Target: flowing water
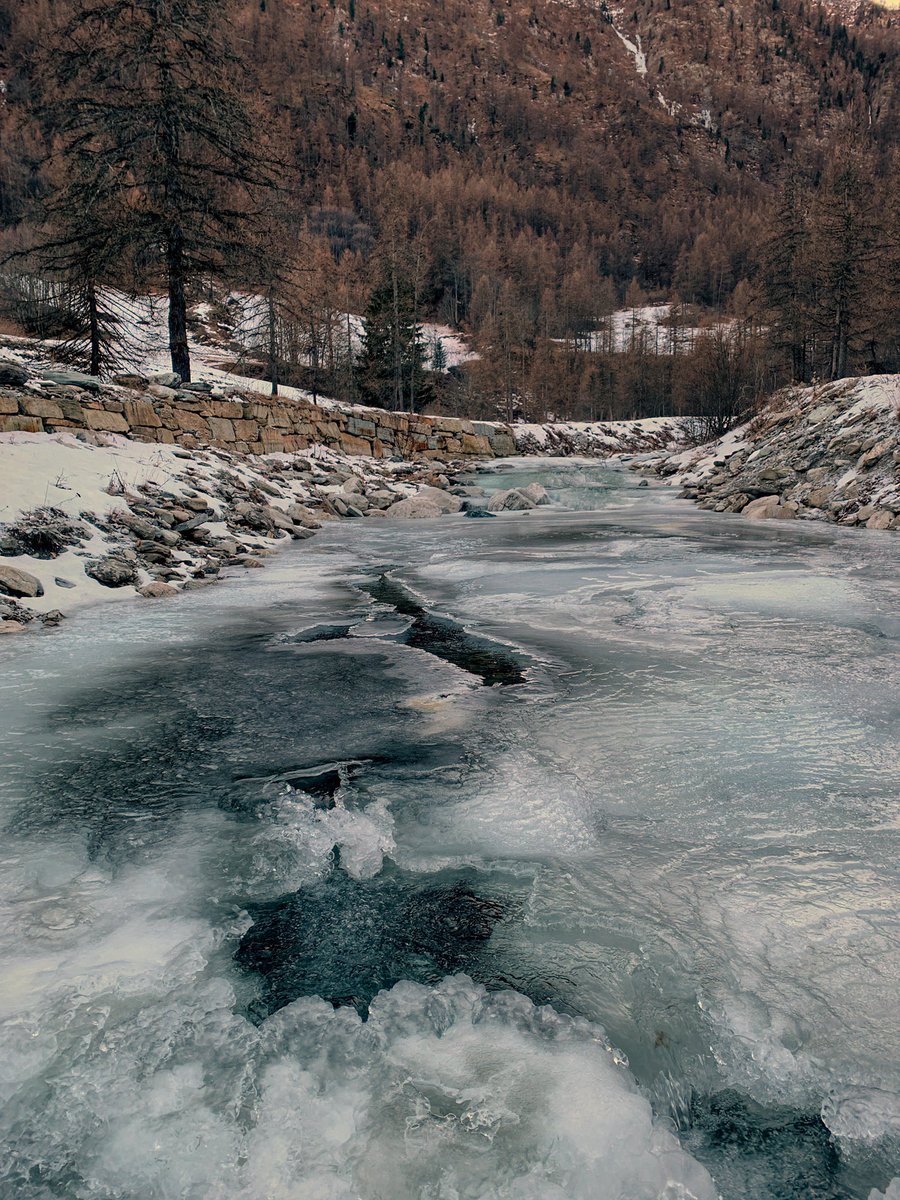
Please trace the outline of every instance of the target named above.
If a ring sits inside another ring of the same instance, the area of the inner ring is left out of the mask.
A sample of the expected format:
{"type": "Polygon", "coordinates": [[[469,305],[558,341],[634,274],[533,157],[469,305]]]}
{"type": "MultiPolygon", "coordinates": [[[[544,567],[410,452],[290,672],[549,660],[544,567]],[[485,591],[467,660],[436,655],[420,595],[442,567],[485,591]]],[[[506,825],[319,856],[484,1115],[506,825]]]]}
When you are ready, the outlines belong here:
{"type": "Polygon", "coordinates": [[[897,895],[900,687],[900,548],[890,535],[708,515],[605,466],[543,462],[482,477],[491,487],[538,478],[552,490],[553,507],[491,520],[341,524],[272,560],[269,569],[166,605],[140,602],[84,612],[59,631],[0,649],[3,976],[0,980],[0,1196],[25,1200],[651,1200],[834,1200],[880,1196],[900,1172],[900,910],[897,895]]]}

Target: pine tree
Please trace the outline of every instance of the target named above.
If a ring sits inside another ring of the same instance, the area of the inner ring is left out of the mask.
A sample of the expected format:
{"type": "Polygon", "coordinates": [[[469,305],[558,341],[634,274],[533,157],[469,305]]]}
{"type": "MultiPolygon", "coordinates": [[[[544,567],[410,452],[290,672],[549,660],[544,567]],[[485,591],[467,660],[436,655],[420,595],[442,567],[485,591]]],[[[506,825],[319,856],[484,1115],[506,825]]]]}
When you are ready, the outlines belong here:
{"type": "Polygon", "coordinates": [[[103,241],[112,246],[123,229],[136,264],[151,276],[161,274],[169,296],[169,343],[173,370],[185,380],[191,379],[186,319],[188,289],[192,281],[206,274],[223,274],[245,259],[248,227],[258,189],[274,184],[274,165],[259,151],[251,117],[238,85],[240,63],[230,45],[230,26],[226,7],[217,0],[76,0],[72,14],[57,32],[47,58],[51,94],[41,111],[46,129],[56,141],[78,194],[85,197],[96,184],[102,201],[92,215],[96,234],[89,236],[83,223],[69,228],[63,237],[74,258],[91,257],[90,245],[103,241]]]}
{"type": "Polygon", "coordinates": [[[806,381],[809,375],[812,330],[811,326],[814,290],[811,268],[808,208],[801,182],[794,173],[786,181],[781,190],[763,251],[763,288],[771,313],[770,327],[772,342],[789,357],[792,378],[796,382],[806,381]]]}
{"type": "Polygon", "coordinates": [[[425,346],[416,314],[414,289],[408,278],[400,273],[395,263],[388,263],[382,273],[380,280],[371,293],[364,320],[363,344],[358,366],[364,402],[379,407],[413,412],[422,410],[433,397],[433,387],[425,368],[425,346]]]}
{"type": "Polygon", "coordinates": [[[870,334],[873,315],[878,310],[875,301],[885,283],[881,269],[885,252],[884,217],[877,204],[871,172],[860,153],[850,152],[839,159],[826,176],[811,215],[811,246],[816,284],[816,319],[828,346],[827,375],[832,379],[843,378],[848,372],[850,350],[861,348],[870,334]]]}

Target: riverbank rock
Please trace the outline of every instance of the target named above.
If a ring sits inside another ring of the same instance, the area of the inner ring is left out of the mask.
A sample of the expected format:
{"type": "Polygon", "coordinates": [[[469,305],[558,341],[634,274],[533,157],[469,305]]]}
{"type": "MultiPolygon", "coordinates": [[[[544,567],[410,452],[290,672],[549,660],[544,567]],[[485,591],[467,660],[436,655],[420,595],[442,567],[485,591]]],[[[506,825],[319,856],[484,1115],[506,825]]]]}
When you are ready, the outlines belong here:
{"type": "Polygon", "coordinates": [[[696,502],[700,507],[720,512],[739,512],[751,519],[823,520],[874,531],[900,531],[900,375],[880,375],[840,380],[823,386],[789,388],[776,394],[752,420],[711,444],[675,454],[639,456],[630,466],[634,470],[657,474],[683,489],[681,495],[696,502]]]}
{"type": "Polygon", "coordinates": [[[385,510],[385,515],[390,518],[417,519],[427,519],[436,518],[444,515],[442,509],[432,501],[417,495],[398,501],[385,510]]]}
{"type": "Polygon", "coordinates": [[[778,495],[769,495],[752,500],[741,509],[741,516],[754,520],[777,519],[796,519],[799,506],[795,502],[789,501],[783,504],[778,495]]]}
{"type": "Polygon", "coordinates": [[[37,577],[26,571],[0,563],[0,592],[18,598],[37,598],[44,594],[43,586],[37,577]]]}
{"type": "Polygon", "coordinates": [[[151,599],[166,598],[178,595],[178,589],[162,581],[157,580],[149,583],[138,589],[139,593],[142,597],[151,599]]]}
{"type": "Polygon", "coordinates": [[[107,556],[99,559],[89,560],[85,566],[85,574],[105,587],[118,588],[133,584],[136,580],[136,564],[114,556],[107,556]]]}

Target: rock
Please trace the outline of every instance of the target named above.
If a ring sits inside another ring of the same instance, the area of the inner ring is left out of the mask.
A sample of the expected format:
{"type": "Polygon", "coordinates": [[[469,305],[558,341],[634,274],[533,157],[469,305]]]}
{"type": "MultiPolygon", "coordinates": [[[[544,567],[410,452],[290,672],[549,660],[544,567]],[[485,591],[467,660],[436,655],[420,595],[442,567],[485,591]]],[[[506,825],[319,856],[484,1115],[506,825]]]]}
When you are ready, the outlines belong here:
{"type": "Polygon", "coordinates": [[[86,374],[75,370],[60,369],[44,370],[42,378],[48,382],[63,386],[72,386],[93,392],[99,392],[102,386],[101,381],[98,377],[86,374]]]}
{"type": "Polygon", "coordinates": [[[0,362],[0,385],[7,386],[21,386],[25,384],[29,378],[29,373],[27,369],[16,363],[4,360],[0,362]]]}
{"type": "Polygon", "coordinates": [[[504,511],[525,511],[535,508],[536,504],[519,489],[509,489],[504,491],[499,491],[492,495],[487,505],[487,510],[493,513],[504,511]]]}
{"type": "Polygon", "coordinates": [[[53,609],[42,615],[40,619],[42,624],[47,627],[54,627],[60,624],[62,620],[66,619],[65,615],[60,609],[53,609]]]}
{"type": "Polygon", "coordinates": [[[177,595],[178,591],[176,588],[160,580],[155,580],[145,585],[139,589],[139,593],[142,597],[149,598],[165,598],[177,595]]]}
{"type": "Polygon", "coordinates": [[[54,583],[58,586],[65,589],[72,589],[76,587],[75,583],[62,577],[54,577],[54,583]]]}
{"type": "Polygon", "coordinates": [[[889,510],[883,509],[878,509],[866,522],[866,528],[876,530],[886,530],[891,528],[894,520],[894,515],[889,510]]]}
{"type": "Polygon", "coordinates": [[[385,510],[385,516],[392,518],[415,519],[426,519],[440,517],[443,513],[442,509],[433,502],[418,495],[397,502],[385,510]]]}
{"type": "Polygon", "coordinates": [[[741,510],[741,515],[750,519],[794,519],[799,506],[793,502],[782,504],[779,496],[769,495],[754,499],[741,510]]]}
{"type": "Polygon", "coordinates": [[[491,512],[484,508],[473,507],[466,510],[465,515],[468,518],[473,518],[477,519],[484,518],[495,518],[496,514],[491,512]]]}
{"type": "Polygon", "coordinates": [[[649,482],[647,479],[643,479],[638,482],[637,486],[640,488],[649,488],[649,482]]]}
{"type": "Polygon", "coordinates": [[[808,504],[812,507],[817,508],[823,508],[830,500],[832,496],[832,490],[828,487],[815,487],[809,493],[807,499],[808,504]]]}
{"type": "Polygon", "coordinates": [[[246,568],[253,569],[262,569],[265,565],[261,559],[251,556],[244,556],[238,559],[238,564],[246,568]]]}
{"type": "MultiPolygon", "coordinates": [[[[545,505],[550,503],[550,498],[546,490],[540,483],[532,482],[525,487],[518,490],[536,505],[545,505]]],[[[638,486],[649,486],[647,481],[643,480],[638,486]]]]}
{"type": "Polygon", "coordinates": [[[175,389],[181,386],[182,381],[180,375],[174,372],[160,372],[150,376],[151,383],[165,387],[175,389]]]}
{"type": "Polygon", "coordinates": [[[176,534],[182,534],[196,530],[208,521],[209,517],[206,513],[202,513],[176,524],[171,531],[176,534]]]}
{"type": "Polygon", "coordinates": [[[736,513],[740,512],[751,502],[751,498],[749,494],[743,492],[739,492],[725,498],[720,511],[732,513],[736,513]]]}
{"type": "Polygon", "coordinates": [[[16,597],[28,598],[39,597],[44,594],[43,586],[38,578],[26,571],[6,565],[0,564],[0,592],[16,597]]]}
{"type": "Polygon", "coordinates": [[[416,495],[434,504],[444,513],[449,514],[460,511],[462,504],[460,498],[443,489],[430,486],[422,486],[416,495]]]}
{"type": "Polygon", "coordinates": [[[136,571],[134,563],[128,562],[121,558],[112,555],[97,559],[89,560],[85,566],[85,573],[102,585],[111,588],[116,588],[130,585],[134,583],[136,578],[136,571]]]}
{"type": "Polygon", "coordinates": [[[22,633],[26,631],[26,625],[14,619],[5,619],[0,622],[0,635],[9,634],[22,633]]]}
{"type": "Polygon", "coordinates": [[[310,529],[315,529],[321,527],[321,522],[317,520],[315,516],[311,510],[300,504],[295,503],[289,506],[287,510],[287,514],[296,524],[300,524],[310,529]]]}

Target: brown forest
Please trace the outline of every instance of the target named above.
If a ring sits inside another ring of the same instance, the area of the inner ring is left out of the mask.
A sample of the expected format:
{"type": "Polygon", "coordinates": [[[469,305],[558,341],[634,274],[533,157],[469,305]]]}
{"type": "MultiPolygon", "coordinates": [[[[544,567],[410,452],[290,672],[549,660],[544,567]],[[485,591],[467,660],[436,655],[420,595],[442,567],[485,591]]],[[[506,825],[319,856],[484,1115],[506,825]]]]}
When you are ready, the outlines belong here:
{"type": "MultiPolygon", "coordinates": [[[[804,0],[646,0],[618,9],[588,0],[515,4],[498,0],[337,0],[240,2],[210,42],[173,17],[193,6],[150,0],[187,97],[214,75],[227,120],[243,122],[249,138],[210,137],[205,161],[216,193],[203,210],[222,218],[204,244],[187,248],[179,273],[188,298],[215,283],[268,296],[273,335],[260,351],[261,368],[348,399],[516,416],[624,416],[696,410],[717,427],[782,380],[900,368],[900,18],[868,4],[841,15],[804,0]],[[706,329],[662,352],[641,333],[619,346],[603,340],[604,316],[651,302],[672,302],[669,325],[706,329]],[[465,331],[479,356],[449,373],[433,371],[415,330],[427,318],[465,331]],[[338,329],[346,311],[368,314],[369,346],[348,355],[338,329]],[[404,329],[394,375],[378,365],[404,329]],[[228,170],[214,170],[215,149],[228,170]]],[[[122,153],[120,131],[66,127],[66,111],[99,112],[113,73],[95,63],[129,62],[118,38],[129,7],[112,0],[0,0],[0,222],[9,314],[23,318],[23,274],[82,280],[79,295],[95,331],[103,324],[94,296],[99,285],[158,289],[171,269],[171,244],[151,204],[132,200],[142,181],[106,186],[122,153]],[[79,65],[59,56],[75,33],[94,30],[79,65]]],[[[212,10],[195,0],[198,23],[212,10]]]]}

